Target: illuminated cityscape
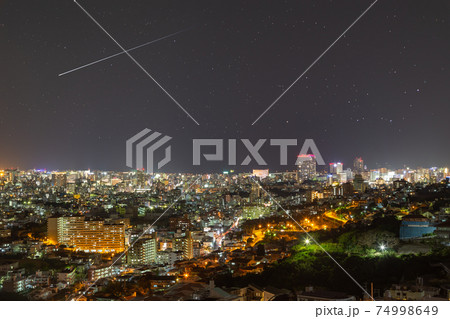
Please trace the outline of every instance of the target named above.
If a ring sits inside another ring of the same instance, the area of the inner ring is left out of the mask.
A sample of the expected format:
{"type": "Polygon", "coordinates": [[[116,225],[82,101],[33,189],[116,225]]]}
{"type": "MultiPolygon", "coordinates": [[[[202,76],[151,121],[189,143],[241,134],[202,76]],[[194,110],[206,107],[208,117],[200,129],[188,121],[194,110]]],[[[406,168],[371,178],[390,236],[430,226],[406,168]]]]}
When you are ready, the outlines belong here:
{"type": "MultiPolygon", "coordinates": [[[[257,170],[247,173],[226,172],[219,174],[150,174],[143,171],[118,172],[110,171],[63,171],[5,169],[0,171],[1,209],[0,282],[3,294],[15,294],[33,300],[359,300],[370,298],[356,286],[340,284],[346,280],[345,274],[336,273],[333,283],[314,277],[314,268],[308,268],[305,263],[313,265],[321,259],[320,246],[339,259],[365,287],[372,297],[381,300],[448,300],[450,289],[446,277],[437,270],[445,265],[445,253],[450,245],[450,179],[448,168],[367,169],[361,158],[356,158],[352,168],[346,168],[343,163],[332,163],[325,171],[316,166],[314,157],[305,156],[294,171],[276,172],[257,170]],[[420,255],[426,254],[434,263],[421,266],[406,276],[402,267],[392,267],[389,276],[381,277],[372,272],[363,273],[342,256],[351,255],[357,262],[376,265],[388,260],[401,264],[413,258],[421,265],[420,255]],[[287,278],[281,269],[291,269],[287,278]]],[[[323,273],[336,272],[336,266],[327,262],[323,273]]]]}
{"type": "Polygon", "coordinates": [[[338,0],[224,1],[25,0],[0,2],[0,300],[4,317],[78,319],[82,316],[112,318],[136,316],[228,319],[232,316],[263,319],[284,315],[308,319],[343,318],[450,318],[450,93],[450,27],[450,0],[338,0]]]}

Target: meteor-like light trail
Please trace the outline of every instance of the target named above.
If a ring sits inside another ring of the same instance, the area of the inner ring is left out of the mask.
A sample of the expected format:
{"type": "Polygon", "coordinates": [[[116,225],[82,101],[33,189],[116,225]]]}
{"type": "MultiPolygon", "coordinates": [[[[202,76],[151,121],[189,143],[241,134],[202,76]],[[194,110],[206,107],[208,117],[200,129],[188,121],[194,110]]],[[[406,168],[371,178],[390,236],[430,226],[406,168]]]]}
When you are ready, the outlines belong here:
{"type": "MultiPolygon", "coordinates": [[[[124,50],[121,52],[117,53],[103,58],[86,64],[62,73],[58,74],[58,76],[62,76],[73,72],[87,67],[98,63],[109,59],[120,55],[125,54],[124,50]]],[[[127,50],[125,51],[129,52],[137,49],[151,44],[162,40],[176,35],[187,31],[193,28],[188,28],[183,30],[182,30],[159,38],[145,43],[134,47],[127,50]]]]}
{"type": "Polygon", "coordinates": [[[331,44],[319,57],[315,59],[301,75],[297,78],[295,80],[287,89],[283,91],[281,95],[272,102],[259,116],[251,125],[253,126],[254,124],[258,122],[261,117],[266,113],[285,95],[313,66],[332,48],[347,32],[349,30],[372,8],[377,2],[379,0],[375,0],[353,23],[332,43],[331,44]]]}
{"type": "Polygon", "coordinates": [[[136,59],[116,40],[97,20],[81,5],[75,0],[73,1],[93,22],[113,41],[130,59],[137,66],[170,98],[185,114],[195,122],[195,124],[200,125],[194,118],[175,98],[155,79],[136,59]]]}

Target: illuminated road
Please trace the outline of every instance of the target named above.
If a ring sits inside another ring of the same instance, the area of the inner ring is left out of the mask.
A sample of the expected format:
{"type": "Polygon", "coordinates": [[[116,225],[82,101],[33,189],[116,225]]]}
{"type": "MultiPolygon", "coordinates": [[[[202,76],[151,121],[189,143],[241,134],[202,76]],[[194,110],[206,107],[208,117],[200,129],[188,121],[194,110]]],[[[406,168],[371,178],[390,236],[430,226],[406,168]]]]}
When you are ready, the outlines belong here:
{"type": "Polygon", "coordinates": [[[325,216],[331,219],[335,220],[344,224],[348,222],[346,221],[348,220],[340,218],[337,216],[336,215],[333,211],[329,211],[329,212],[324,213],[324,217],[325,216]]]}
{"type": "Polygon", "coordinates": [[[221,247],[222,240],[229,232],[237,227],[239,223],[240,217],[239,217],[232,225],[227,231],[219,235],[215,235],[215,239],[217,246],[221,247]]]}

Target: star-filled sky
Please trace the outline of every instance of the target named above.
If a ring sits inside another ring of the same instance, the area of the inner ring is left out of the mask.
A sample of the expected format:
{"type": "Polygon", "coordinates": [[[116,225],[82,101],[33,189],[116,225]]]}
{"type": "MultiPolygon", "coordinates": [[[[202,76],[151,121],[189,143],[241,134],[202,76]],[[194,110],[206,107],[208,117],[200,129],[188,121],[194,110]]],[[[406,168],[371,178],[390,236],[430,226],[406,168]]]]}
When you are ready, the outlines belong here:
{"type": "MultiPolygon", "coordinates": [[[[310,137],[314,140],[326,162],[341,161],[349,168],[355,156],[362,156],[368,167],[449,166],[450,74],[450,2],[446,0],[414,1],[380,0],[320,58],[296,84],[256,123],[252,124],[373,2],[364,0],[254,1],[106,1],[80,0],[81,4],[126,50],[168,35],[170,36],[129,52],[191,115],[199,124],[190,119],[127,55],[122,54],[61,76],[59,74],[120,52],[120,48],[72,0],[38,1],[0,1],[0,167],[125,170],[125,140],[146,127],[172,137],[172,161],[163,169],[168,172],[219,171],[231,168],[225,163],[207,163],[200,167],[192,167],[192,138],[248,138],[254,142],[261,138],[297,138],[300,146],[289,148],[289,167],[278,167],[279,150],[266,143],[262,151],[272,170],[292,169],[303,140],[310,137]]],[[[247,154],[242,148],[237,161],[242,161],[247,154]]],[[[247,168],[255,168],[254,161],[247,168]]]]}

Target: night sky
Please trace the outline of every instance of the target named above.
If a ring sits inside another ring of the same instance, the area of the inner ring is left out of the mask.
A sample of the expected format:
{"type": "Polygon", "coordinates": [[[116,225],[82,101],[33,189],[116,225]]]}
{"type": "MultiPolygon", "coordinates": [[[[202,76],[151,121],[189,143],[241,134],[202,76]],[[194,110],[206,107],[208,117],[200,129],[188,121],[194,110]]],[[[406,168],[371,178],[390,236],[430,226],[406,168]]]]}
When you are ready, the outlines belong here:
{"type": "MultiPolygon", "coordinates": [[[[449,136],[450,102],[450,4],[449,0],[379,1],[253,126],[255,119],[348,27],[368,8],[373,1],[320,1],[105,1],[79,0],[80,4],[126,49],[184,30],[179,33],[129,53],[201,124],[195,123],[140,69],[124,54],[62,76],[58,74],[122,51],[74,2],[69,0],[41,1],[0,1],[0,168],[13,167],[28,168],[125,170],[125,140],[147,127],[172,137],[173,161],[163,169],[168,172],[219,171],[231,168],[223,163],[208,164],[200,168],[192,168],[192,138],[248,138],[254,141],[260,138],[297,138],[302,145],[304,138],[313,138],[326,162],[341,161],[349,168],[355,156],[362,156],[369,168],[381,167],[400,168],[405,166],[450,166],[449,136]]],[[[289,149],[292,165],[283,168],[275,165],[279,156],[278,149],[267,144],[263,152],[272,170],[292,169],[300,147],[289,149]]],[[[238,157],[242,161],[247,154],[243,152],[238,157]]]]}

